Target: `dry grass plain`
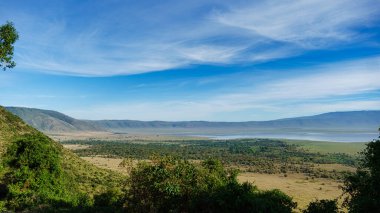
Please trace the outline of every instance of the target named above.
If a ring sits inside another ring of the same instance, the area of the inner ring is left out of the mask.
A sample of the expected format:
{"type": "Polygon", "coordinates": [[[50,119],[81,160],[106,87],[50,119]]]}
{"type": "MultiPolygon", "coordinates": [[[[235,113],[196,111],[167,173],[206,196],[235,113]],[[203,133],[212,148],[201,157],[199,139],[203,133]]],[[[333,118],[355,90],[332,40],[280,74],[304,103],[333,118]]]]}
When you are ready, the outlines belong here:
{"type": "Polygon", "coordinates": [[[108,169],[126,174],[127,173],[127,169],[119,166],[123,159],[119,158],[115,158],[97,157],[80,157],[83,159],[87,161],[88,162],[92,163],[92,164],[101,168],[108,169]]]}
{"type": "Polygon", "coordinates": [[[205,139],[201,137],[179,136],[170,135],[154,134],[131,134],[123,133],[101,132],[87,132],[79,131],[77,132],[69,132],[65,133],[59,132],[43,132],[45,133],[54,140],[62,142],[62,141],[77,140],[91,140],[114,141],[158,141],[179,140],[188,140],[205,139]]]}
{"type": "Polygon", "coordinates": [[[247,173],[241,173],[238,177],[239,182],[249,182],[253,183],[260,189],[270,190],[271,189],[279,189],[289,195],[293,197],[294,201],[298,202],[298,208],[303,209],[307,206],[309,202],[318,199],[336,199],[342,194],[342,190],[338,187],[342,184],[334,180],[319,178],[312,179],[305,176],[301,174],[287,174],[287,178],[280,174],[269,174],[247,173]]]}

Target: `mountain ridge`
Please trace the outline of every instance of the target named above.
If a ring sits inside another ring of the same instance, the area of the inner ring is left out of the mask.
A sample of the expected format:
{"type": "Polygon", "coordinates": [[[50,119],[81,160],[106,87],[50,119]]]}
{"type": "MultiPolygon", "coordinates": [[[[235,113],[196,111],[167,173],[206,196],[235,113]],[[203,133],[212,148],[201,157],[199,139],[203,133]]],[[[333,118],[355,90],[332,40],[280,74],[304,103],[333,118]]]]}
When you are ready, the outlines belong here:
{"type": "Polygon", "coordinates": [[[315,115],[264,121],[225,122],[201,121],[150,121],[128,120],[84,120],[76,119],[59,112],[51,110],[45,110],[33,108],[17,107],[6,107],[7,110],[20,117],[28,124],[44,132],[59,132],[82,131],[114,131],[137,128],[190,128],[253,128],[257,129],[266,128],[274,128],[329,129],[365,129],[372,130],[377,129],[380,124],[380,110],[344,111],[346,112],[331,112],[315,115]]]}
{"type": "Polygon", "coordinates": [[[92,124],[92,123],[73,118],[62,113],[56,111],[50,110],[45,110],[33,108],[17,107],[5,107],[7,110],[23,119],[25,122],[41,131],[54,132],[59,132],[82,131],[102,131],[103,129],[92,124]]]}

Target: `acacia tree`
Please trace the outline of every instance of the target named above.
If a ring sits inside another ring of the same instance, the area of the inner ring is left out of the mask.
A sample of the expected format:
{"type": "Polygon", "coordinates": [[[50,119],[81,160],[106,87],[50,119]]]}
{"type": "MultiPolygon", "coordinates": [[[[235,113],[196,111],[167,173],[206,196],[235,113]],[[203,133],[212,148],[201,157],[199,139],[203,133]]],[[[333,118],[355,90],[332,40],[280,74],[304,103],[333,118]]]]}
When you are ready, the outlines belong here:
{"type": "Polygon", "coordinates": [[[12,22],[7,22],[7,23],[1,26],[0,27],[0,69],[6,70],[15,67],[16,63],[13,60],[13,56],[14,44],[18,38],[19,37],[17,32],[12,22]]]}

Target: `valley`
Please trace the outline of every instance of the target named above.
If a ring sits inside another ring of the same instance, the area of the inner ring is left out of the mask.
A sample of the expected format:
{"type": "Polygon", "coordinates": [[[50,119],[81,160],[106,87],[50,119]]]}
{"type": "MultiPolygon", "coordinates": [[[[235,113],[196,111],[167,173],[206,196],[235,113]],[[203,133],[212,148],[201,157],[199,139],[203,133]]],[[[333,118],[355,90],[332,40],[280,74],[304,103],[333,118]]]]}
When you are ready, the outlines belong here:
{"type": "Polygon", "coordinates": [[[66,140],[61,141],[66,148],[70,149],[83,159],[101,168],[107,169],[128,175],[131,168],[139,162],[149,162],[152,155],[160,156],[171,155],[186,159],[195,163],[211,157],[222,161],[226,167],[240,170],[238,180],[242,183],[248,181],[265,190],[279,189],[291,196],[298,204],[298,209],[303,209],[312,201],[316,199],[337,199],[342,202],[341,196],[343,192],[340,187],[342,184],[341,179],[344,175],[355,171],[357,153],[365,147],[365,143],[339,143],[308,141],[259,139],[213,140],[202,138],[186,138],[182,137],[176,138],[172,136],[168,138],[160,137],[156,139],[139,135],[139,139],[123,138],[119,134],[117,139],[111,137],[107,139],[85,138],[66,140]],[[259,155],[253,150],[261,150],[259,155]]]}
{"type": "Polygon", "coordinates": [[[122,139],[128,137],[136,139],[147,137],[151,138],[158,137],[164,138],[177,137],[209,138],[222,139],[247,138],[270,138],[319,141],[342,142],[367,142],[378,136],[377,129],[380,122],[380,110],[364,111],[332,112],[318,115],[263,121],[229,122],[187,121],[179,121],[175,122],[163,121],[112,120],[83,120],[74,118],[60,112],[49,110],[31,108],[15,107],[7,107],[7,110],[20,117],[27,123],[43,132],[56,137],[60,137],[65,140],[69,137],[87,137],[92,135],[96,138],[108,139],[106,138],[118,138],[120,134],[122,139]]]}
{"type": "MultiPolygon", "coordinates": [[[[101,129],[64,130],[50,125],[51,130],[43,132],[63,146],[62,150],[65,161],[62,165],[69,178],[82,178],[83,180],[76,183],[77,191],[89,193],[91,200],[110,189],[124,187],[124,179],[128,180],[133,171],[146,165],[153,165],[167,158],[185,162],[195,166],[201,168],[208,159],[213,159],[222,163],[224,170],[230,172],[238,171],[236,179],[240,184],[251,183],[260,190],[269,191],[278,189],[290,196],[297,205],[294,211],[301,212],[313,201],[322,199],[337,200],[340,206],[343,201],[342,180],[348,175],[354,174],[358,165],[358,153],[366,147],[365,141],[360,143],[334,142],[272,138],[238,138],[232,139],[220,137],[207,137],[200,135],[172,134],[168,132],[179,130],[175,128],[132,128],[133,131],[123,132],[114,132],[101,129]]],[[[26,125],[15,116],[10,115],[3,111],[4,120],[11,118],[18,122],[15,126],[23,126],[25,133],[9,127],[10,123],[3,122],[4,127],[2,135],[8,135],[4,141],[9,141],[13,134],[20,135],[32,133],[37,134],[36,130],[26,125]]],[[[201,131],[222,132],[224,128],[201,129],[201,131]]],[[[198,131],[198,128],[185,128],[184,131],[198,131]]],[[[38,126],[34,118],[28,122],[38,126]]],[[[236,131],[233,128],[223,132],[236,131]]],[[[331,132],[345,132],[337,129],[331,132]]]]}

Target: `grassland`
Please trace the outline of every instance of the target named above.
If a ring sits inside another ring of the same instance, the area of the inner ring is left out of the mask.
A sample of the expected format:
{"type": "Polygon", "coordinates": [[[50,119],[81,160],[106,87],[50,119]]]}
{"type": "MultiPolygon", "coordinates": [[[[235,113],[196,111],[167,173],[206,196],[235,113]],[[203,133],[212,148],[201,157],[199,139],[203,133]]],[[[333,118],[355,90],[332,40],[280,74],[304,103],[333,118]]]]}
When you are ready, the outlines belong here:
{"type": "Polygon", "coordinates": [[[48,136],[57,141],[66,142],[64,141],[81,140],[91,140],[114,141],[154,141],[164,141],[177,140],[175,141],[182,140],[203,140],[206,138],[191,136],[178,136],[170,135],[152,134],[136,133],[132,134],[126,133],[118,133],[99,131],[74,131],[72,132],[45,132],[48,136]]]}
{"type": "Polygon", "coordinates": [[[337,142],[327,142],[313,141],[291,140],[283,140],[289,144],[293,144],[312,152],[329,153],[343,153],[352,155],[356,155],[364,149],[366,143],[358,142],[351,143],[337,142]]]}
{"type": "Polygon", "coordinates": [[[258,186],[259,188],[264,190],[279,189],[292,197],[298,204],[298,209],[303,209],[312,201],[316,199],[334,199],[338,198],[342,195],[342,191],[340,188],[341,183],[339,181],[323,178],[316,178],[312,179],[302,174],[289,174],[285,177],[284,175],[272,174],[246,173],[241,173],[238,177],[239,182],[249,182],[254,184],[258,186]]]}

